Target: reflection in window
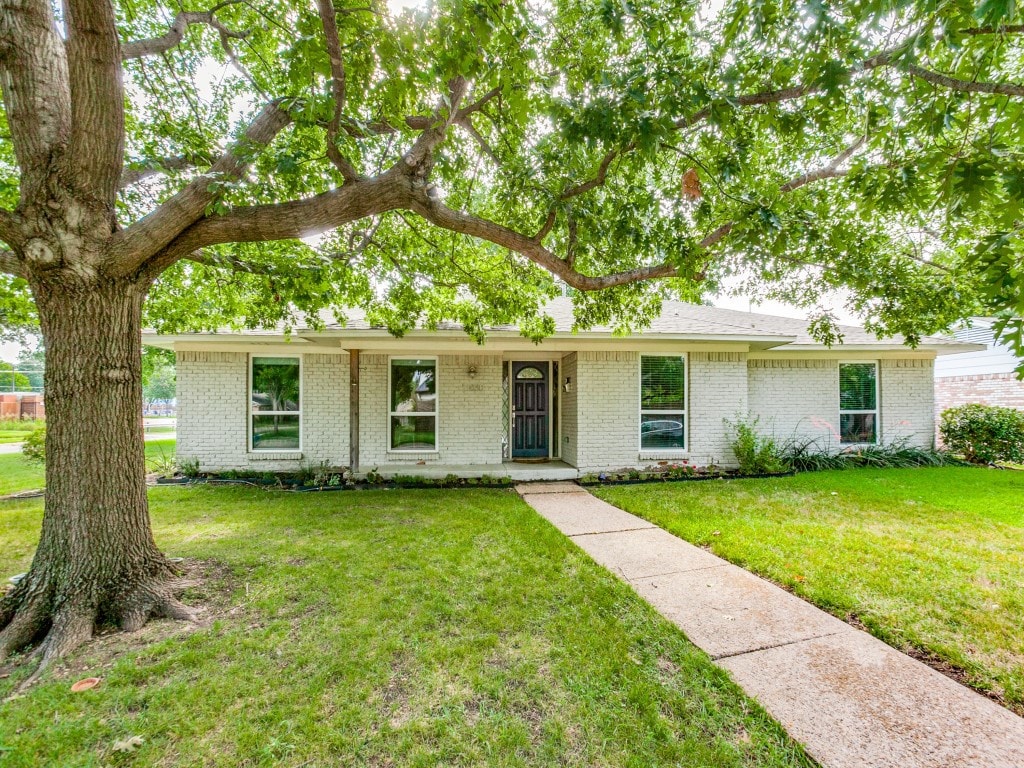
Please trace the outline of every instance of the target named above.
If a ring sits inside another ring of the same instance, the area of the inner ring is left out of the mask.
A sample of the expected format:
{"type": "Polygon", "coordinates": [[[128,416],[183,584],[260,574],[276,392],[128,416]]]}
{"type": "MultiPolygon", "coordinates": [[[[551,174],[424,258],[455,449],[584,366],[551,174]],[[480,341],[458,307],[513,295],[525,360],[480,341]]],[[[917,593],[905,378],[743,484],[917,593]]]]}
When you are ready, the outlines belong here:
{"type": "Polygon", "coordinates": [[[686,380],[685,359],[681,356],[641,356],[640,437],[641,450],[686,450],[686,380]]]}
{"type": "Polygon", "coordinates": [[[392,359],[390,367],[390,406],[389,419],[390,449],[397,451],[433,451],[437,449],[437,416],[436,361],[428,359],[392,359]]]}
{"type": "Polygon", "coordinates": [[[847,444],[864,443],[873,444],[878,442],[878,423],[877,362],[840,364],[840,429],[841,443],[847,444]]]}
{"type": "Polygon", "coordinates": [[[251,450],[256,451],[299,451],[301,446],[300,363],[299,357],[253,357],[251,371],[251,450]]]}

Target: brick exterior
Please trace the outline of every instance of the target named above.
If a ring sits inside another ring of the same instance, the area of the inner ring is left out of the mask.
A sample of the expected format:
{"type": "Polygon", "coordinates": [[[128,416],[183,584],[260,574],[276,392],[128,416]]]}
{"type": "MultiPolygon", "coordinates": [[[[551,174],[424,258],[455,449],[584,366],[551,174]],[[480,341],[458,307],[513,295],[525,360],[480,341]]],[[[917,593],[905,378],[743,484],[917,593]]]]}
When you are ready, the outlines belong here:
{"type": "Polygon", "coordinates": [[[748,405],[750,415],[759,419],[759,430],[782,441],[792,438],[803,440],[816,440],[821,447],[838,447],[839,375],[838,361],[832,360],[794,359],[753,359],[748,362],[748,405]]]}
{"type": "Polygon", "coordinates": [[[432,452],[389,451],[388,355],[363,353],[360,357],[360,407],[359,434],[360,470],[365,471],[388,463],[469,464],[499,464],[502,460],[503,421],[502,416],[502,359],[500,355],[441,355],[437,357],[438,451],[432,452]],[[468,377],[469,366],[475,367],[477,372],[473,380],[468,377]]]}
{"type": "Polygon", "coordinates": [[[1024,410],[1024,381],[1018,380],[1014,373],[985,374],[945,377],[935,379],[935,402],[937,415],[941,415],[942,411],[949,408],[970,403],[980,403],[990,405],[1008,407],[1024,410]]]}
{"type": "MultiPolygon", "coordinates": [[[[759,418],[761,430],[783,441],[793,438],[817,441],[818,447],[839,449],[839,361],[806,359],[752,359],[748,365],[748,393],[750,414],[759,418]]],[[[929,360],[907,359],[879,360],[880,440],[883,444],[906,438],[913,445],[928,447],[933,445],[934,423],[933,388],[933,362],[929,360]]]]}
{"type": "MultiPolygon", "coordinates": [[[[639,395],[640,351],[577,351],[561,358],[559,387],[569,377],[573,384],[571,392],[561,391],[561,459],[585,472],[645,465],[664,459],[686,459],[695,464],[735,462],[728,445],[731,436],[725,422],[749,413],[760,418],[761,429],[783,440],[794,436],[818,438],[825,447],[838,447],[839,361],[823,359],[749,358],[744,352],[688,352],[688,452],[639,451],[639,395]]],[[[203,470],[244,469],[285,470],[325,461],[338,467],[349,464],[349,363],[348,354],[303,354],[303,455],[248,452],[248,354],[232,352],[178,352],[178,454],[184,458],[198,458],[203,470]]],[[[438,449],[436,453],[388,452],[388,354],[362,352],[359,359],[359,469],[363,471],[396,463],[457,464],[499,464],[502,460],[503,423],[502,358],[500,354],[454,354],[438,356],[438,449]],[[476,377],[469,379],[468,367],[476,367],[476,377]]],[[[933,369],[931,360],[901,359],[880,362],[881,441],[907,436],[917,445],[931,445],[934,428],[933,369]]]]}
{"type": "MultiPolygon", "coordinates": [[[[576,415],[575,466],[584,471],[632,466],[638,463],[639,428],[639,352],[576,352],[574,383],[576,415]]],[[[563,429],[569,433],[563,414],[563,429]]]]}
{"type": "Polygon", "coordinates": [[[889,443],[906,439],[912,446],[933,447],[935,430],[934,403],[934,366],[932,360],[905,359],[888,360],[880,360],[881,428],[882,443],[889,443]]]}
{"type": "Polygon", "coordinates": [[[302,372],[302,453],[252,452],[248,450],[249,399],[248,384],[248,354],[237,352],[193,352],[177,353],[177,454],[180,459],[198,459],[202,471],[230,470],[277,471],[293,470],[304,464],[315,465],[326,462],[333,466],[348,465],[348,417],[349,409],[348,358],[343,355],[304,354],[302,372]]]}
{"type": "Polygon", "coordinates": [[[731,352],[694,352],[689,355],[689,428],[690,462],[701,465],[710,463],[731,464],[735,462],[729,443],[731,439],[725,421],[733,421],[746,414],[748,407],[748,395],[747,382],[748,370],[746,354],[731,352]]]}

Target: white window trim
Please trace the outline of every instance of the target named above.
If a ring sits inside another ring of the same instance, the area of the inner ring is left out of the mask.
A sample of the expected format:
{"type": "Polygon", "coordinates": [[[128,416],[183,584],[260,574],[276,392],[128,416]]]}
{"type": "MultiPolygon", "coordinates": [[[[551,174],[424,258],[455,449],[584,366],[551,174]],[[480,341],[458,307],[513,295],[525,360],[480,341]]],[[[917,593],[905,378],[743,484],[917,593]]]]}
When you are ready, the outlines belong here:
{"type": "Polygon", "coordinates": [[[838,426],[841,446],[848,447],[879,445],[881,441],[881,402],[880,379],[880,366],[878,360],[839,360],[837,372],[841,371],[842,366],[851,364],[872,365],[875,369],[875,399],[876,405],[874,409],[862,409],[844,410],[841,405],[841,378],[837,392],[840,401],[839,413],[840,417],[838,426]],[[848,442],[842,442],[842,426],[841,421],[843,415],[875,415],[875,440],[871,442],[862,441],[848,442]]]}
{"type": "Polygon", "coordinates": [[[303,405],[305,401],[304,388],[304,362],[302,353],[288,354],[259,353],[251,352],[249,358],[247,395],[248,403],[248,447],[250,453],[278,453],[301,454],[303,447],[303,405]],[[253,365],[255,357],[270,358],[297,359],[299,364],[299,411],[256,411],[253,407],[253,365]],[[253,416],[264,416],[282,415],[299,417],[299,447],[294,449],[283,449],[255,448],[253,442],[253,416]]]}
{"type": "Polygon", "coordinates": [[[388,453],[417,455],[418,454],[438,454],[440,450],[440,416],[441,382],[439,356],[433,355],[404,354],[406,355],[389,355],[387,369],[386,406],[387,416],[386,426],[388,453]],[[393,360],[433,360],[435,365],[435,408],[433,412],[416,412],[420,416],[433,416],[435,420],[435,447],[431,449],[410,449],[393,447],[392,442],[391,420],[393,416],[410,416],[408,412],[392,412],[392,365],[393,360]]]}
{"type": "Polygon", "coordinates": [[[682,456],[690,453],[690,440],[689,436],[690,428],[689,407],[690,389],[689,382],[690,366],[687,352],[677,354],[641,354],[638,358],[638,386],[637,390],[638,400],[638,450],[641,455],[661,455],[682,456]],[[684,364],[684,410],[644,409],[642,405],[642,362],[644,357],[666,357],[682,359],[684,364]],[[647,415],[676,415],[681,413],[684,418],[684,448],[647,448],[642,445],[642,416],[647,415]]]}

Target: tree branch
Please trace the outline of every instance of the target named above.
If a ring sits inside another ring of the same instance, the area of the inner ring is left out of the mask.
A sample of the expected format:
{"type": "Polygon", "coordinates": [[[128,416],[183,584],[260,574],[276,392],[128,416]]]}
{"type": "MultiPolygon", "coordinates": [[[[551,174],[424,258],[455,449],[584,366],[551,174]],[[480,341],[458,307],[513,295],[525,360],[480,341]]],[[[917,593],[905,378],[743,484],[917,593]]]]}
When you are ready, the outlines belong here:
{"type": "Polygon", "coordinates": [[[332,230],[352,221],[399,208],[408,197],[411,186],[409,178],[395,168],[381,176],[351,183],[310,198],[275,204],[239,207],[225,213],[200,219],[183,231],[160,252],[145,264],[142,271],[152,279],[180,258],[191,258],[191,253],[213,245],[236,242],[259,242],[308,237],[332,230]]]}
{"type": "Polygon", "coordinates": [[[639,267],[635,269],[602,276],[591,276],[580,273],[573,266],[550,251],[534,239],[492,221],[463,212],[455,211],[424,194],[417,194],[410,202],[409,208],[433,224],[444,229],[485,240],[518,253],[578,290],[589,291],[599,290],[639,281],[677,276],[676,266],[667,264],[639,267]]]}
{"type": "Polygon", "coordinates": [[[113,4],[107,0],[66,0],[66,44],[72,113],[70,150],[68,160],[77,189],[88,193],[108,208],[111,226],[114,222],[114,208],[120,184],[125,141],[124,102],[119,40],[113,4]]]}
{"type": "Polygon", "coordinates": [[[226,0],[206,11],[179,11],[164,35],[125,43],[122,47],[122,59],[127,60],[164,53],[179,45],[188,27],[192,25],[206,25],[214,29],[220,34],[222,39],[243,39],[248,36],[248,32],[233,32],[216,19],[215,14],[224,7],[243,2],[245,0],[226,0]]]}
{"type": "Polygon", "coordinates": [[[241,138],[232,144],[207,172],[198,177],[152,212],[127,228],[114,234],[109,245],[105,267],[111,275],[120,276],[131,274],[150,258],[161,251],[184,230],[202,217],[207,207],[220,196],[222,184],[238,180],[257,152],[268,145],[291,121],[291,117],[283,106],[281,99],[267,104],[248,127],[241,138]]]}
{"type": "Polygon", "coordinates": [[[11,251],[0,249],[0,273],[6,273],[16,277],[27,278],[28,274],[21,259],[11,251]]]}
{"type": "Polygon", "coordinates": [[[13,248],[19,247],[23,241],[23,235],[16,214],[5,209],[0,209],[0,241],[6,243],[13,248]]]}
{"type": "Polygon", "coordinates": [[[131,186],[154,176],[160,175],[168,171],[184,170],[194,167],[198,164],[195,159],[187,156],[174,156],[148,161],[148,166],[136,168],[126,167],[122,172],[120,185],[121,189],[131,186]]]}
{"type": "Polygon", "coordinates": [[[969,81],[952,77],[948,75],[928,70],[915,65],[906,65],[902,67],[909,73],[934,85],[956,91],[974,93],[984,93],[1014,96],[1024,96],[1024,85],[1009,83],[1000,83],[969,81]]]}
{"type": "Polygon", "coordinates": [[[49,196],[47,181],[52,157],[59,156],[65,151],[71,125],[71,100],[65,47],[55,28],[51,5],[47,0],[26,0],[19,5],[6,5],[0,16],[0,64],[4,106],[10,127],[11,140],[21,173],[19,206],[23,208],[45,204],[49,196]]]}
{"type": "Polygon", "coordinates": [[[347,183],[360,179],[360,174],[348,159],[343,156],[337,145],[340,124],[346,98],[346,77],[333,0],[317,0],[318,9],[325,35],[326,45],[332,74],[331,85],[334,101],[334,111],[327,128],[327,155],[347,183]]]}
{"type": "MultiPolygon", "coordinates": [[[[866,141],[866,137],[862,136],[822,167],[799,175],[780,185],[780,192],[786,194],[820,180],[843,177],[847,175],[849,171],[839,167],[849,159],[866,141]]],[[[719,226],[704,238],[698,244],[701,249],[707,249],[718,243],[729,234],[739,221],[733,220],[719,226]]]]}

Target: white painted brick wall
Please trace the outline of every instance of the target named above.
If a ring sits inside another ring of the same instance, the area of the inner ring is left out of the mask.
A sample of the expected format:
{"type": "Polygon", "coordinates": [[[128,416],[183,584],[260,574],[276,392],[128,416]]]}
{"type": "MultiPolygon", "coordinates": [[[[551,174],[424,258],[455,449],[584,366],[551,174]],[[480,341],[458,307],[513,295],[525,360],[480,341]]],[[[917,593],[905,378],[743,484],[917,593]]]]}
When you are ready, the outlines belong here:
{"type": "Polygon", "coordinates": [[[748,412],[747,378],[748,374],[746,354],[735,352],[693,352],[688,355],[689,371],[689,462],[699,465],[714,463],[728,465],[736,463],[730,447],[731,435],[725,420],[734,421],[748,412]]]}
{"type": "Polygon", "coordinates": [[[560,365],[560,377],[564,383],[567,379],[572,382],[571,391],[561,393],[561,426],[562,430],[561,447],[561,459],[572,466],[578,466],[578,391],[579,381],[577,359],[577,353],[571,353],[563,358],[560,365]]]}
{"type": "Polygon", "coordinates": [[[574,377],[577,408],[576,466],[585,471],[618,468],[635,465],[638,460],[639,434],[639,352],[601,352],[581,351],[576,354],[576,373],[574,377]]]}
{"type": "Polygon", "coordinates": [[[816,359],[750,359],[748,363],[748,406],[750,416],[759,419],[758,431],[772,436],[781,443],[790,439],[816,440],[822,449],[839,448],[839,370],[837,361],[816,359]]]}
{"type": "Polygon", "coordinates": [[[334,466],[348,465],[348,418],[349,404],[348,359],[346,355],[303,354],[302,454],[248,452],[248,425],[250,402],[248,388],[248,354],[239,352],[178,352],[177,357],[177,456],[184,460],[199,459],[201,471],[249,470],[254,471],[285,471],[297,469],[302,464],[315,465],[325,461],[334,466]]]}
{"type": "Polygon", "coordinates": [[[502,382],[502,361],[500,355],[440,355],[437,360],[438,424],[438,452],[389,451],[388,354],[360,354],[360,470],[364,471],[390,463],[467,464],[500,464],[502,460],[503,405],[502,382]],[[474,366],[477,372],[473,380],[468,377],[469,366],[474,366]]]}
{"type": "Polygon", "coordinates": [[[934,446],[935,424],[935,413],[934,360],[897,359],[880,361],[881,427],[883,442],[887,443],[906,438],[911,445],[930,448],[934,446]]]}
{"type": "MultiPolygon", "coordinates": [[[[816,440],[821,448],[838,450],[840,446],[839,429],[839,361],[806,359],[758,359],[748,361],[748,394],[750,415],[760,417],[760,429],[782,442],[792,438],[816,440]]],[[[929,447],[933,444],[934,416],[933,360],[885,359],[879,362],[880,440],[884,445],[905,437],[914,445],[929,447]]]]}

